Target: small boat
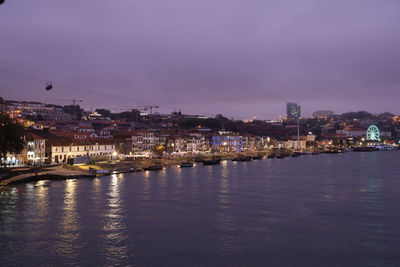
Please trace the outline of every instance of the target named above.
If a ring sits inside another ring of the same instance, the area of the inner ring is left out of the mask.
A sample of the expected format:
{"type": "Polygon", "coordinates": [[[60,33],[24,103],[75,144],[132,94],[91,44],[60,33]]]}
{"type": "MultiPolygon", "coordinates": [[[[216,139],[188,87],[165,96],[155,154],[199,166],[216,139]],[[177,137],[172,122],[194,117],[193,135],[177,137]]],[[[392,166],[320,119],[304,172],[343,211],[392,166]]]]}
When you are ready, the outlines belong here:
{"type": "Polygon", "coordinates": [[[281,159],[281,158],[285,158],[286,156],[286,154],[282,153],[278,153],[280,154],[277,154],[276,158],[281,159]]]}
{"type": "Polygon", "coordinates": [[[291,153],[291,157],[297,157],[301,156],[301,152],[296,151],[294,152],[293,153],[292,155],[291,153]]]}
{"type": "Polygon", "coordinates": [[[368,152],[379,151],[379,148],[374,147],[370,146],[367,146],[363,147],[357,147],[353,148],[353,151],[358,152],[368,152]]]}
{"type": "Polygon", "coordinates": [[[252,157],[235,157],[237,158],[233,158],[232,161],[251,161],[252,157]]]}
{"type": "Polygon", "coordinates": [[[194,163],[192,162],[184,162],[178,165],[180,168],[187,167],[193,167],[194,165],[194,163]]]}
{"type": "Polygon", "coordinates": [[[203,165],[215,165],[220,164],[220,161],[222,160],[218,159],[210,159],[206,160],[203,160],[203,165]]]}
{"type": "Polygon", "coordinates": [[[315,151],[310,154],[314,155],[318,155],[320,153],[317,151],[315,151]]]}
{"type": "Polygon", "coordinates": [[[326,150],[325,153],[330,154],[337,154],[342,153],[344,152],[340,149],[328,149],[330,150],[326,150]]]}
{"type": "Polygon", "coordinates": [[[163,168],[163,166],[161,165],[151,165],[147,167],[142,168],[147,171],[147,170],[151,171],[149,170],[162,170],[163,168]]]}
{"type": "Polygon", "coordinates": [[[380,151],[392,151],[396,149],[394,146],[386,145],[377,145],[379,146],[374,146],[374,148],[378,149],[380,151]]]}
{"type": "Polygon", "coordinates": [[[90,167],[89,170],[90,173],[94,174],[98,175],[96,174],[103,175],[110,174],[110,170],[102,169],[97,169],[90,167]]]}

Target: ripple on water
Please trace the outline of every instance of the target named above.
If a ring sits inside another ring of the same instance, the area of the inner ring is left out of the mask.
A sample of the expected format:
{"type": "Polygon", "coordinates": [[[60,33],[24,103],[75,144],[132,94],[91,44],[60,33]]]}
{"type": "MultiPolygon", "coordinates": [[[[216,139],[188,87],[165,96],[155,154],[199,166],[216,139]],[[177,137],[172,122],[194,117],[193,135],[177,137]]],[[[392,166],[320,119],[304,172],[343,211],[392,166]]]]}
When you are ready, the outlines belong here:
{"type": "Polygon", "coordinates": [[[154,266],[200,265],[209,266],[223,265],[262,266],[365,266],[398,266],[400,262],[400,236],[398,204],[400,199],[399,167],[396,158],[400,157],[400,151],[386,153],[346,153],[342,155],[322,155],[283,159],[269,159],[247,162],[236,162],[224,161],[218,166],[198,166],[186,169],[174,168],[157,172],[149,172],[115,175],[94,179],[58,181],[45,181],[17,185],[0,193],[0,266],[45,265],[122,266],[131,265],[154,266]]]}

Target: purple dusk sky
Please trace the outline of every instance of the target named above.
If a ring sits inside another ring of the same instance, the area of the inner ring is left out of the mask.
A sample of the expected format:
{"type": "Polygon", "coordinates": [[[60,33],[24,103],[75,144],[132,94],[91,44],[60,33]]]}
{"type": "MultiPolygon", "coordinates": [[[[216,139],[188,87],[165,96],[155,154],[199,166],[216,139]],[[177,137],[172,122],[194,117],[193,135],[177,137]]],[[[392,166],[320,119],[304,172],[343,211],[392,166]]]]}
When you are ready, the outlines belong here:
{"type": "Polygon", "coordinates": [[[160,112],[169,112],[180,109],[185,113],[199,113],[211,116],[220,113],[228,117],[243,119],[255,116],[261,119],[273,118],[285,114],[286,102],[298,102],[302,107],[303,115],[309,115],[315,110],[331,109],[338,113],[361,110],[377,113],[387,111],[399,114],[400,77],[400,0],[296,0],[290,1],[246,0],[72,0],[66,1],[44,0],[7,0],[0,7],[0,96],[6,99],[39,101],[60,104],[71,104],[73,98],[82,99],[84,108],[103,108],[114,109],[142,105],[161,105],[160,112]],[[48,80],[54,81],[55,89],[46,93],[44,86],[48,80]]]}

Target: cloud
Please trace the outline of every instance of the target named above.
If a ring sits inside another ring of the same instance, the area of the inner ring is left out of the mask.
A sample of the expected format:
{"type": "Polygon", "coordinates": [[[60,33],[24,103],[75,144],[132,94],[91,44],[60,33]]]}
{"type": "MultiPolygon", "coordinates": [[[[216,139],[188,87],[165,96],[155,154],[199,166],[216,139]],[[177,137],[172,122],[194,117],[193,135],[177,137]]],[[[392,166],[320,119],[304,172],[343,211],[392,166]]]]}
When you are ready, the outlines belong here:
{"type": "Polygon", "coordinates": [[[292,1],[240,1],[236,0],[172,1],[77,1],[57,2],[49,1],[8,1],[0,7],[0,20],[2,41],[0,45],[0,84],[5,98],[42,100],[49,97],[39,90],[42,81],[55,80],[62,90],[55,90],[54,97],[83,97],[85,107],[132,105],[141,103],[158,104],[165,113],[175,108],[224,114],[239,118],[248,117],[256,113],[266,118],[283,115],[286,101],[298,101],[309,114],[316,109],[328,107],[338,112],[369,108],[371,112],[389,111],[398,113],[397,103],[392,99],[399,96],[400,38],[398,34],[400,22],[398,1],[334,1],[314,0],[292,1]]]}

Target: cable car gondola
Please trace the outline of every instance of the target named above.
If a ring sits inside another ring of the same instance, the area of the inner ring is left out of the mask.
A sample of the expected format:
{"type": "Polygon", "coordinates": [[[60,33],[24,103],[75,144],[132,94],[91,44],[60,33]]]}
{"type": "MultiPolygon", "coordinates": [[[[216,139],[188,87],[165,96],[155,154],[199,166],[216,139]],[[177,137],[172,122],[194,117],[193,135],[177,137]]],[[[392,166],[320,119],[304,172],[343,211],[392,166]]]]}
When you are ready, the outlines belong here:
{"type": "Polygon", "coordinates": [[[46,91],[52,90],[53,88],[52,82],[47,82],[46,86],[45,90],[46,88],[46,91]]]}

